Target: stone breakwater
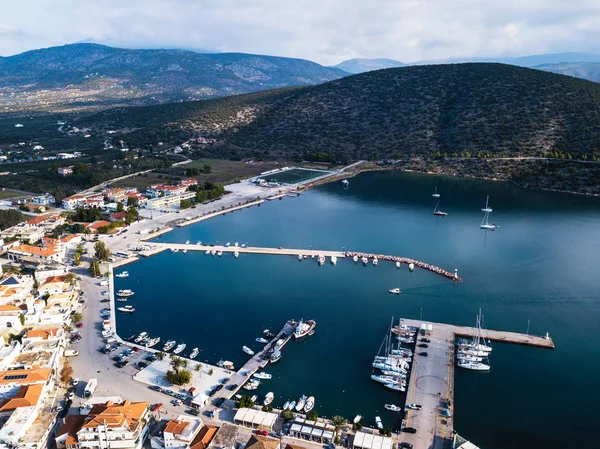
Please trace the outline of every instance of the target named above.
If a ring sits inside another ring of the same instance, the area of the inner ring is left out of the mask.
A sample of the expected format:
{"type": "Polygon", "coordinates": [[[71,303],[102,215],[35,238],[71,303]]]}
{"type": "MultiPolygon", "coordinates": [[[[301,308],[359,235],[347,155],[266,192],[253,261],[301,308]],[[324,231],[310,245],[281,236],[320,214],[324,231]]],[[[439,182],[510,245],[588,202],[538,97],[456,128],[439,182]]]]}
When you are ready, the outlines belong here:
{"type": "Polygon", "coordinates": [[[408,265],[413,264],[415,267],[427,270],[457,282],[461,282],[462,280],[456,272],[451,272],[431,264],[409,258],[397,256],[379,254],[355,252],[346,252],[346,256],[351,258],[356,257],[360,259],[364,258],[371,259],[375,259],[384,261],[397,262],[408,265]]]}

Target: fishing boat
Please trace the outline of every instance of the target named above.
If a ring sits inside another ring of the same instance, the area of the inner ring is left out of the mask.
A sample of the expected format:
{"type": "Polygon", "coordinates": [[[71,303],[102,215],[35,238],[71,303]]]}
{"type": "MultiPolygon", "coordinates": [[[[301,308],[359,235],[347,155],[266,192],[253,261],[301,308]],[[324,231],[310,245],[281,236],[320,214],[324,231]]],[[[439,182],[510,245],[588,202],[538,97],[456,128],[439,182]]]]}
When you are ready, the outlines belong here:
{"type": "Polygon", "coordinates": [[[270,359],[270,363],[275,363],[279,361],[281,357],[281,352],[279,351],[275,351],[271,354],[270,359]]]}
{"type": "Polygon", "coordinates": [[[184,343],[182,343],[178,345],[177,346],[173,351],[174,354],[178,354],[182,352],[186,347],[186,344],[184,343]]]}
{"type": "Polygon", "coordinates": [[[288,410],[290,405],[290,401],[286,401],[283,406],[283,410],[288,410]]]}
{"type": "Polygon", "coordinates": [[[486,230],[495,230],[497,226],[493,224],[489,223],[489,215],[492,211],[492,208],[489,207],[489,194],[486,199],[486,204],[485,208],[480,209],[484,212],[484,216],[480,225],[480,228],[486,230]]]}
{"type": "Polygon", "coordinates": [[[399,412],[402,411],[402,408],[396,405],[392,404],[385,404],[384,407],[387,410],[395,412],[399,412]]]}
{"type": "Polygon", "coordinates": [[[272,378],[272,375],[267,373],[262,372],[260,373],[256,373],[252,376],[255,378],[263,380],[267,380],[272,378]]]}
{"type": "Polygon", "coordinates": [[[341,183],[345,186],[343,187],[348,187],[350,183],[348,183],[350,182],[346,179],[342,180],[341,183]]]}
{"type": "Polygon", "coordinates": [[[356,415],[353,420],[354,425],[355,424],[359,423],[362,418],[362,415],[356,415]]]}
{"type": "Polygon", "coordinates": [[[274,338],[276,335],[268,329],[266,329],[263,331],[263,335],[268,338],[274,338]]]}
{"type": "Polygon", "coordinates": [[[149,339],[145,342],[145,346],[149,348],[156,346],[160,341],[161,340],[160,337],[156,337],[154,338],[149,339]]]}
{"type": "Polygon", "coordinates": [[[126,297],[130,297],[134,295],[134,293],[132,290],[128,289],[122,289],[117,292],[117,296],[126,297]]]}
{"type": "Polygon", "coordinates": [[[438,199],[435,206],[433,214],[436,216],[446,216],[447,214],[447,213],[440,210],[439,207],[440,203],[440,199],[438,199]]]}
{"type": "Polygon", "coordinates": [[[198,355],[199,351],[197,347],[193,349],[189,357],[191,359],[193,359],[198,355]]]}
{"type": "Polygon", "coordinates": [[[354,255],[353,258],[353,262],[356,263],[357,263],[359,259],[358,256],[354,255]]]}
{"type": "Polygon", "coordinates": [[[409,271],[412,272],[414,271],[415,267],[414,263],[411,262],[409,265],[409,271]]]}
{"type": "Polygon", "coordinates": [[[169,340],[164,344],[163,349],[164,352],[171,350],[176,345],[176,341],[174,340],[169,340]]]}
{"type": "Polygon", "coordinates": [[[437,193],[437,185],[434,190],[434,193],[432,195],[433,198],[439,198],[440,196],[441,195],[437,193]]]}
{"type": "Polygon", "coordinates": [[[211,252],[208,248],[205,252],[206,255],[210,254],[210,252],[211,252]]]}
{"type": "Polygon", "coordinates": [[[398,288],[394,288],[389,290],[389,293],[396,294],[400,294],[401,290],[398,288]]]}
{"type": "Polygon", "coordinates": [[[300,339],[312,333],[317,323],[313,320],[304,321],[301,319],[296,328],[294,332],[294,339],[300,339]]]}
{"type": "Polygon", "coordinates": [[[333,255],[330,258],[330,262],[332,265],[336,265],[337,261],[337,256],[333,255]]]}
{"type": "Polygon", "coordinates": [[[304,408],[304,412],[307,413],[311,411],[314,407],[315,403],[315,399],[314,396],[310,396],[306,401],[304,408]]]}
{"type": "Polygon", "coordinates": [[[258,396],[256,395],[252,395],[251,397],[251,401],[254,403],[256,403],[256,402],[258,398],[258,396]]]}
{"type": "Polygon", "coordinates": [[[256,353],[253,350],[246,346],[243,346],[242,348],[243,352],[244,352],[249,355],[253,356],[256,353]]]}
{"type": "Polygon", "coordinates": [[[240,252],[236,251],[234,252],[234,256],[236,259],[239,258],[239,253],[240,252]]]}
{"type": "Polygon", "coordinates": [[[325,262],[325,256],[321,255],[318,255],[318,263],[319,265],[323,265],[325,262]]]}
{"type": "Polygon", "coordinates": [[[217,253],[217,254],[220,258],[223,254],[223,251],[219,250],[217,253]]]}
{"type": "Polygon", "coordinates": [[[378,416],[375,417],[376,424],[378,429],[383,429],[383,425],[380,417],[378,416]]]}
{"type": "Polygon", "coordinates": [[[374,257],[372,262],[373,266],[377,266],[378,265],[378,261],[377,257],[374,257]]]}
{"type": "Polygon", "coordinates": [[[302,261],[303,260],[303,256],[304,255],[300,254],[297,256],[299,261],[302,261]]]}
{"type": "Polygon", "coordinates": [[[234,365],[231,361],[225,360],[219,360],[221,361],[217,362],[217,366],[223,368],[230,370],[234,370],[234,365]]]}
{"type": "Polygon", "coordinates": [[[401,262],[397,261],[395,262],[396,268],[401,268],[401,262]]]}
{"type": "Polygon", "coordinates": [[[127,306],[117,308],[118,311],[126,313],[131,313],[135,312],[135,308],[132,306],[129,305],[127,306]]]}
{"type": "Polygon", "coordinates": [[[296,405],[296,402],[295,401],[291,401],[289,405],[289,410],[294,410],[296,405]]]}
{"type": "Polygon", "coordinates": [[[255,341],[259,343],[264,344],[268,343],[268,340],[264,338],[260,337],[256,338],[255,341]]]}
{"type": "Polygon", "coordinates": [[[128,298],[118,297],[115,299],[119,302],[127,302],[128,300],[128,298]]]}
{"type": "Polygon", "coordinates": [[[122,278],[128,278],[129,274],[128,271],[124,271],[120,273],[115,275],[115,277],[122,278]]]}
{"type": "Polygon", "coordinates": [[[263,405],[267,406],[271,404],[274,398],[274,396],[273,392],[268,392],[265,397],[264,402],[263,400],[263,405]]]}
{"type": "Polygon", "coordinates": [[[363,264],[363,265],[367,265],[368,263],[368,259],[367,257],[363,257],[362,256],[361,261],[363,264]]]}
{"type": "Polygon", "coordinates": [[[301,412],[304,408],[307,397],[303,395],[298,401],[295,408],[297,410],[295,411],[301,412]]]}
{"type": "Polygon", "coordinates": [[[148,333],[146,332],[141,332],[134,340],[135,343],[139,343],[140,342],[144,339],[148,337],[148,333]]]}

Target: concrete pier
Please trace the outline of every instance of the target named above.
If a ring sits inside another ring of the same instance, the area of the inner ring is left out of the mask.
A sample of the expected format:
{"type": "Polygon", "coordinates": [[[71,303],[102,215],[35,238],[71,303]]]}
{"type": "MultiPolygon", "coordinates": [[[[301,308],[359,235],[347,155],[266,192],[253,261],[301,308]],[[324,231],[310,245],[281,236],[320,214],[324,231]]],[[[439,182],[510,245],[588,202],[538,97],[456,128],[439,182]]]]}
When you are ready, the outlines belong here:
{"type": "MultiPolygon", "coordinates": [[[[476,328],[438,323],[431,323],[418,320],[402,319],[399,324],[419,329],[422,324],[431,324],[432,330],[426,335],[417,335],[418,340],[424,337],[430,340],[426,349],[417,347],[414,355],[407,394],[407,404],[418,404],[422,406],[421,410],[407,410],[403,426],[417,429],[416,434],[402,433],[401,440],[411,443],[414,449],[442,449],[449,446],[453,436],[454,396],[455,340],[459,336],[474,337],[476,332],[476,328]],[[421,355],[425,351],[427,356],[421,355]]],[[[554,349],[554,342],[549,338],[502,331],[484,330],[482,333],[486,340],[524,345],[541,348],[554,349]]]]}

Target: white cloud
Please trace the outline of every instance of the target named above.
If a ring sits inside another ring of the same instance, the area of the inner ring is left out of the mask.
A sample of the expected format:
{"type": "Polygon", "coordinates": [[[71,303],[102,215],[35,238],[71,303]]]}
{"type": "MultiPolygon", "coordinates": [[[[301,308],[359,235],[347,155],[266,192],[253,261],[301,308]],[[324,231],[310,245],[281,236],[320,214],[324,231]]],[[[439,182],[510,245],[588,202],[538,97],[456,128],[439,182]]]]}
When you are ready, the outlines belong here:
{"type": "Polygon", "coordinates": [[[82,41],[91,41],[126,47],[162,47],[269,54],[310,59],[325,64],[333,64],[351,57],[386,57],[408,62],[424,59],[441,59],[455,57],[522,55],[546,52],[576,51],[600,52],[600,2],[589,0],[566,2],[562,0],[416,0],[284,0],[98,0],[91,2],[76,0],[23,0],[4,4],[0,27],[0,54],[6,55],[36,48],[82,41]]]}

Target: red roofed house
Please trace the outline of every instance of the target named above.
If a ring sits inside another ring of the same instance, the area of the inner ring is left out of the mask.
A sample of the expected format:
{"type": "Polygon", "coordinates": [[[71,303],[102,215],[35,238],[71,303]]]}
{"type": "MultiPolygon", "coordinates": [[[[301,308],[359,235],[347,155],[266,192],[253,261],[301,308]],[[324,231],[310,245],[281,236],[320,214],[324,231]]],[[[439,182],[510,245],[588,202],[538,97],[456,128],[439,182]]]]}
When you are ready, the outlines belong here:
{"type": "Polygon", "coordinates": [[[99,228],[103,227],[104,226],[110,226],[112,222],[103,220],[99,220],[89,224],[87,227],[92,233],[97,233],[99,228]]]}

